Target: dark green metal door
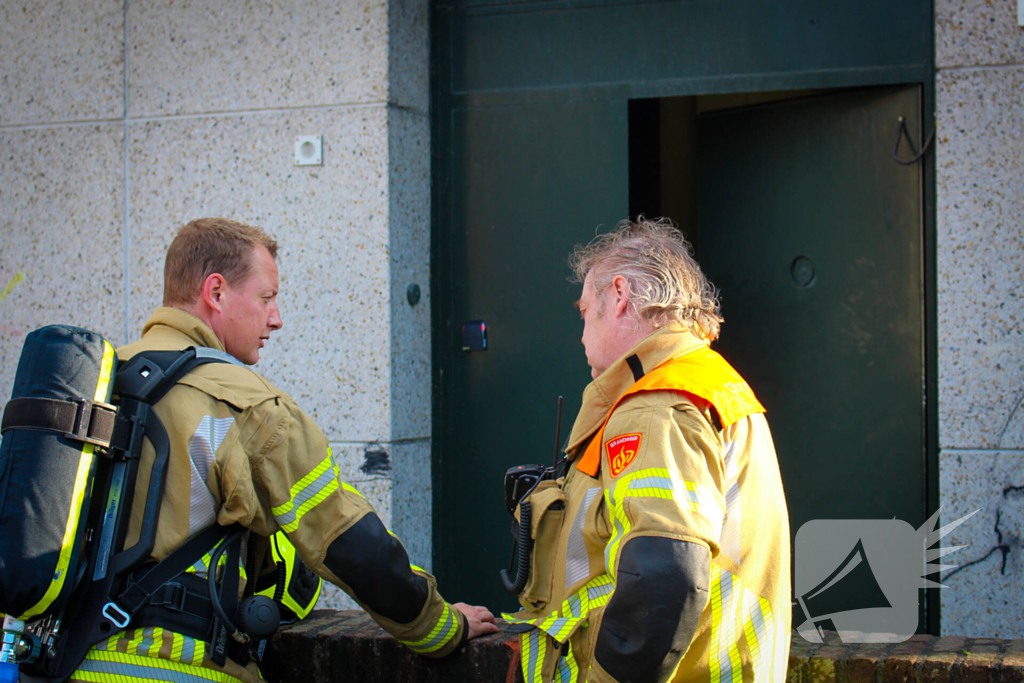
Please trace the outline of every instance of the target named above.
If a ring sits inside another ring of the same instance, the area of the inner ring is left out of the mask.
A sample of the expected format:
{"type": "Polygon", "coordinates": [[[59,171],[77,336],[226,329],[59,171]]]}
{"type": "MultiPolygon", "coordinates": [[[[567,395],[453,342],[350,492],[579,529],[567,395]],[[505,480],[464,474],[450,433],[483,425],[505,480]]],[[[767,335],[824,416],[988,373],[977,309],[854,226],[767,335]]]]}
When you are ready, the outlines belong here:
{"type": "Polygon", "coordinates": [[[627,102],[607,101],[457,110],[452,115],[450,206],[456,207],[439,236],[447,245],[434,251],[451,259],[435,263],[452,281],[450,315],[435,332],[435,361],[443,364],[437,405],[441,457],[435,461],[436,508],[435,565],[446,592],[464,600],[508,609],[516,602],[501,589],[497,570],[507,565],[511,548],[510,521],[503,504],[503,474],[509,466],[527,463],[551,463],[555,452],[556,399],[565,395],[563,439],[568,433],[590,373],[579,341],[582,328],[573,305],[581,288],[568,282],[567,257],[575,244],[591,240],[597,227],[610,228],[627,213],[627,102]],[[462,352],[461,329],[465,320],[484,320],[488,349],[478,352],[462,352]]]}
{"type": "Polygon", "coordinates": [[[924,522],[926,494],[926,418],[924,406],[924,326],[922,174],[920,165],[900,166],[891,157],[900,115],[906,118],[915,141],[920,141],[920,87],[908,86],[855,91],[707,115],[698,120],[698,184],[699,262],[720,290],[725,323],[718,349],[739,369],[767,408],[786,489],[793,534],[808,519],[899,518],[917,526],[924,522]]]}

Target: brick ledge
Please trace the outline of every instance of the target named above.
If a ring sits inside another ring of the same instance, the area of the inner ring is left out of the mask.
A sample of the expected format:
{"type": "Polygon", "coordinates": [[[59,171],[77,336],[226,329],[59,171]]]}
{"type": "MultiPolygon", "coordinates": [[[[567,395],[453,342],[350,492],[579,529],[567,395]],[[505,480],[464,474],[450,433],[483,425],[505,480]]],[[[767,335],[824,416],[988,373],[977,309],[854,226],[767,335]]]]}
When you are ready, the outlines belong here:
{"type": "MultiPolygon", "coordinates": [[[[364,683],[444,683],[450,681],[492,683],[521,683],[518,636],[503,632],[471,641],[463,651],[446,660],[432,660],[413,654],[384,632],[362,611],[315,610],[307,620],[283,628],[269,644],[262,670],[271,683],[298,681],[313,683],[354,680],[364,683]]],[[[844,645],[831,633],[822,644],[813,644],[794,634],[786,683],[1024,683],[1024,641],[981,638],[917,636],[904,643],[844,645]]]]}

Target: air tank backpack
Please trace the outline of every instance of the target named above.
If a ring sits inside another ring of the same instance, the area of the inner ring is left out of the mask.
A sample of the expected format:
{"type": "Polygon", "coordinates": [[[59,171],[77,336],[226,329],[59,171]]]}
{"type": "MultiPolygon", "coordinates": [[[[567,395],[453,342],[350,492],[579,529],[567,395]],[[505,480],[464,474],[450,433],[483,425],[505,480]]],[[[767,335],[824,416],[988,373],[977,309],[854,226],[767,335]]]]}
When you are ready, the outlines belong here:
{"type": "Polygon", "coordinates": [[[17,680],[18,671],[62,681],[73,673],[92,644],[156,615],[154,604],[199,604],[195,581],[183,588],[181,574],[216,546],[214,562],[227,550],[225,571],[208,571],[210,601],[205,603],[205,621],[194,635],[213,642],[213,659],[222,663],[229,650],[228,635],[233,636],[233,659],[241,643],[253,647],[276,630],[280,620],[275,600],[257,595],[238,605],[238,555],[244,528],[214,525],[194,535],[161,562],[150,562],[170,455],[167,433],[151,407],[184,375],[205,362],[239,362],[223,352],[206,348],[144,352],[119,365],[113,346],[95,332],[68,326],[46,326],[27,335],[18,365],[11,400],[5,405],[0,432],[0,613],[5,615],[0,657],[0,683],[17,680]],[[152,443],[155,455],[146,490],[139,541],[125,548],[144,438],[152,443]],[[267,615],[268,602],[273,612],[265,624],[249,624],[246,614],[267,615]]]}

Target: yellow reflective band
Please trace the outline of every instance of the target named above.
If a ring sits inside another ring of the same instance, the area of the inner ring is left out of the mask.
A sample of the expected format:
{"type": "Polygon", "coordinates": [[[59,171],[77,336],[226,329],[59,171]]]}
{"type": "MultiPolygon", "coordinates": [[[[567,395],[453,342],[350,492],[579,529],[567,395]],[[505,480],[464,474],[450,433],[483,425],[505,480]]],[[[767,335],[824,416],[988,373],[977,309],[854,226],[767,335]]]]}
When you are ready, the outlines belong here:
{"type": "MultiPolygon", "coordinates": [[[[93,464],[94,446],[90,444],[83,444],[74,486],[61,548],[56,568],[49,587],[43,597],[18,619],[26,620],[44,612],[59,595],[64,586],[68,571],[83,502],[93,464]]],[[[94,395],[94,401],[103,402],[107,401],[116,356],[113,347],[103,339],[103,354],[97,386],[94,395]]]]}
{"type": "Polygon", "coordinates": [[[711,591],[710,602],[712,609],[712,628],[709,652],[709,662],[711,673],[711,683],[742,683],[742,663],[740,658],[737,633],[738,611],[742,589],[739,579],[727,571],[713,564],[711,575],[711,591]]]}
{"type": "MultiPolygon", "coordinates": [[[[334,464],[332,456],[328,448],[328,456],[290,489],[290,499],[285,504],[271,508],[275,519],[284,531],[292,532],[298,529],[299,523],[303,516],[339,488],[339,467],[334,464]]],[[[344,484],[344,490],[356,491],[351,486],[344,484]]]]}
{"type": "Polygon", "coordinates": [[[548,639],[541,637],[539,629],[533,629],[520,635],[521,651],[521,666],[525,683],[546,683],[543,679],[543,667],[548,639]]]}
{"type": "Polygon", "coordinates": [[[458,628],[458,618],[452,611],[449,605],[445,603],[441,616],[429,634],[423,639],[416,641],[401,641],[408,647],[418,653],[429,653],[437,650],[449,643],[456,633],[458,628]]]}
{"type": "MultiPolygon", "coordinates": [[[[212,558],[212,554],[223,541],[217,541],[213,548],[191,566],[185,570],[185,573],[195,574],[199,575],[208,574],[209,564],[212,558]]],[[[243,581],[247,581],[247,575],[244,564],[244,560],[240,557],[239,562],[240,577],[243,581]]],[[[219,571],[226,566],[227,560],[226,552],[220,556],[217,567],[219,571]]]]}
{"type": "Polygon", "coordinates": [[[518,618],[511,614],[502,614],[503,618],[511,623],[527,623],[535,625],[549,636],[560,643],[565,643],[579,625],[585,622],[592,611],[606,605],[610,600],[615,587],[610,575],[600,574],[563,601],[562,605],[548,616],[529,619],[518,618]]]}
{"type": "Polygon", "coordinates": [[[748,647],[751,655],[756,681],[769,681],[771,674],[775,636],[770,601],[760,597],[744,588],[744,631],[748,647]]]}
{"type": "Polygon", "coordinates": [[[579,668],[574,656],[571,644],[569,644],[566,655],[560,658],[556,667],[554,683],[578,683],[579,668]]]}
{"type": "Polygon", "coordinates": [[[632,527],[625,510],[626,498],[657,498],[676,501],[684,509],[701,514],[709,520],[717,537],[721,528],[722,520],[721,510],[706,489],[696,482],[675,480],[666,468],[649,468],[626,475],[611,488],[604,491],[613,531],[605,550],[605,570],[614,578],[621,543],[632,527]]]}
{"type": "Polygon", "coordinates": [[[138,680],[157,681],[209,681],[215,683],[234,683],[240,679],[213,669],[176,662],[165,659],[148,657],[119,652],[104,651],[93,649],[88,652],[85,659],[74,674],[69,678],[70,683],[86,682],[93,683],[133,683],[138,680]]]}

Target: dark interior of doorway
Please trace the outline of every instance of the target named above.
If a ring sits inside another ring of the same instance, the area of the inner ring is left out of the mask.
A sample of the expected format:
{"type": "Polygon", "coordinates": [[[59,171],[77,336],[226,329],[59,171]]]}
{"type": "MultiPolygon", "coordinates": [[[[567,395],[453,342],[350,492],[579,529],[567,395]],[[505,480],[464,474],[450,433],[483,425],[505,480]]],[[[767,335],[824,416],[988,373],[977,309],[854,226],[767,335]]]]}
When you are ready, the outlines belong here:
{"type": "Polygon", "coordinates": [[[670,218],[683,232],[697,253],[699,249],[696,143],[698,117],[705,113],[814,96],[836,91],[832,89],[805,89],[799,90],[755,92],[641,99],[634,99],[629,101],[629,214],[632,219],[638,216],[670,218]]]}

